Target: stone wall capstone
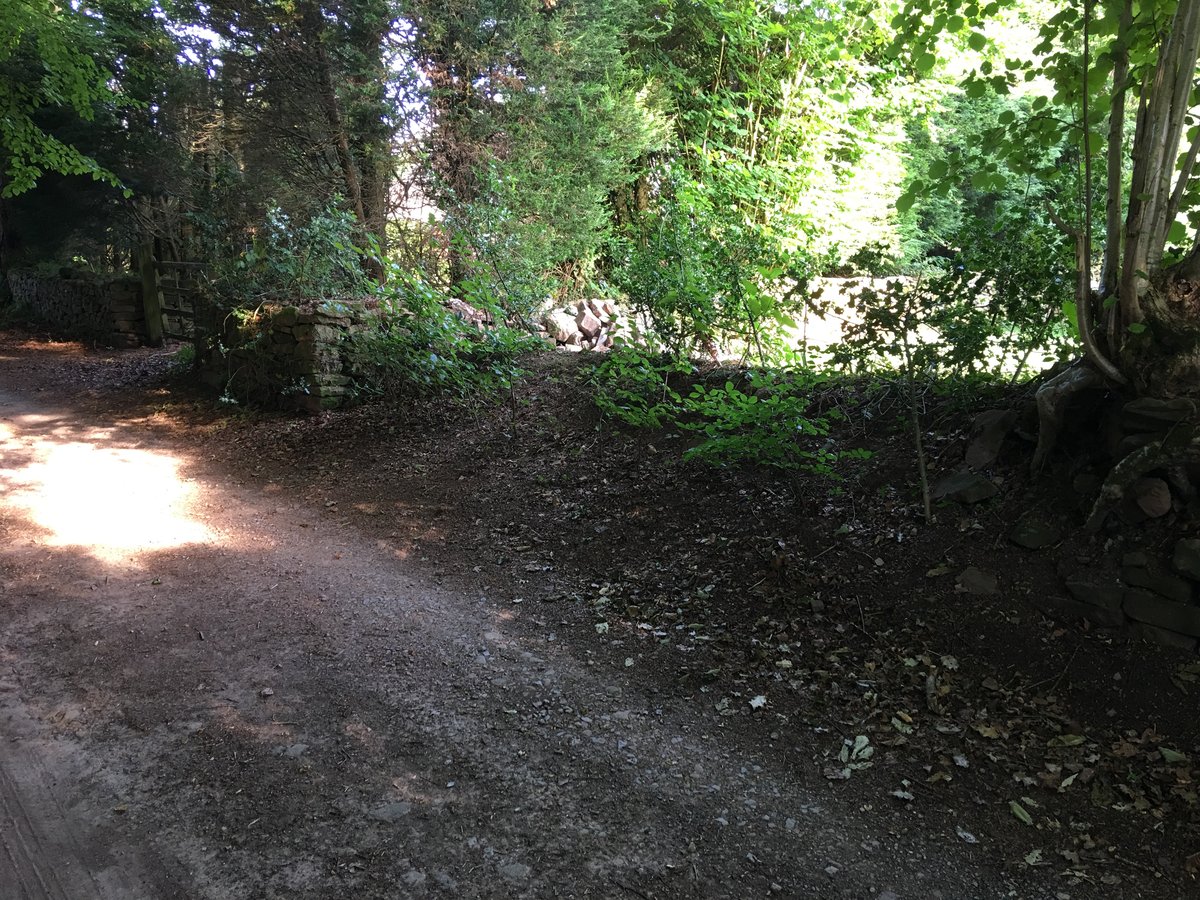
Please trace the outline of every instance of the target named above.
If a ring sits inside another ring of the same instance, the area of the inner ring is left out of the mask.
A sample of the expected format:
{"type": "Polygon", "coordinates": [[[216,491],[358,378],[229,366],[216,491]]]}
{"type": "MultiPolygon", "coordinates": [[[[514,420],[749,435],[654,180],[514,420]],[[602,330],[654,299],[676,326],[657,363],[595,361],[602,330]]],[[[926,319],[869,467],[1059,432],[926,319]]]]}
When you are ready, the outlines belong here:
{"type": "Polygon", "coordinates": [[[98,340],[115,347],[135,347],[147,342],[147,333],[139,279],[131,276],[91,277],[72,273],[50,275],[32,270],[18,269],[8,272],[8,281],[15,303],[30,310],[41,320],[65,333],[98,340]]]}

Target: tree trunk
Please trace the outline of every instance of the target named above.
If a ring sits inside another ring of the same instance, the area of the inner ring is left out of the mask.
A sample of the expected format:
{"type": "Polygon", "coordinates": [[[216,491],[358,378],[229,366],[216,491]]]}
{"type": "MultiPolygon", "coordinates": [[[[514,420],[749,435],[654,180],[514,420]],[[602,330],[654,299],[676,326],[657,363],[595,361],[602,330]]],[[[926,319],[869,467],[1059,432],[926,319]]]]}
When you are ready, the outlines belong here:
{"type": "MultiPolygon", "coordinates": [[[[1118,350],[1121,367],[1139,394],[1166,398],[1200,394],[1200,284],[1194,283],[1200,272],[1200,240],[1187,257],[1171,269],[1162,266],[1167,240],[1200,151],[1200,139],[1194,139],[1185,153],[1182,144],[1200,48],[1200,2],[1179,3],[1149,80],[1142,85],[1132,155],[1132,172],[1124,230],[1117,234],[1109,227],[1107,241],[1122,246],[1118,293],[1120,314],[1111,320],[1110,346],[1118,350]]],[[[1119,58],[1114,73],[1122,69],[1119,58]]]]}
{"type": "Polygon", "coordinates": [[[10,237],[8,219],[8,209],[7,200],[3,197],[4,179],[0,174],[0,304],[8,304],[12,298],[11,288],[8,281],[9,263],[9,251],[10,237]]]}
{"type": "Polygon", "coordinates": [[[349,39],[355,51],[350,80],[355,100],[350,104],[347,116],[360,173],[365,228],[375,241],[378,258],[371,261],[374,277],[382,282],[384,275],[383,263],[388,249],[388,225],[393,170],[392,159],[393,128],[388,124],[390,120],[386,89],[389,76],[384,63],[384,47],[393,24],[387,4],[364,3],[353,6],[349,39]]]}
{"type": "MultiPolygon", "coordinates": [[[[1147,323],[1147,318],[1163,312],[1160,303],[1148,310],[1142,302],[1145,293],[1162,295],[1163,283],[1157,277],[1169,228],[1175,172],[1200,45],[1200,4],[1188,2],[1179,5],[1150,82],[1142,89],[1132,156],[1132,176],[1124,234],[1124,248],[1119,292],[1122,315],[1118,318],[1125,325],[1147,323]]],[[[1148,323],[1156,333],[1167,323],[1148,323]]],[[[1114,345],[1119,346],[1124,334],[1114,334],[1114,345]]]]}
{"type": "MultiPolygon", "coordinates": [[[[324,116],[340,167],[347,196],[357,221],[364,232],[371,233],[359,164],[353,153],[349,133],[342,113],[333,78],[332,65],[323,41],[325,30],[322,14],[317,5],[311,3],[304,6],[303,19],[309,41],[313,47],[318,87],[317,101],[324,116]]],[[[381,278],[382,270],[378,260],[368,260],[366,266],[367,272],[377,279],[381,278]]]]}

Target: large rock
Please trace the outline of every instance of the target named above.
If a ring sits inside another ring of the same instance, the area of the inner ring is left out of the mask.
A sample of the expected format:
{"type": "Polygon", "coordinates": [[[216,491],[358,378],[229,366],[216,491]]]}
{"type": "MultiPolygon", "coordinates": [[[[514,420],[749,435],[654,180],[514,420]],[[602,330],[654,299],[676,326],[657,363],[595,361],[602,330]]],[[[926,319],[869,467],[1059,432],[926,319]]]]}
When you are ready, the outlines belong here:
{"type": "Polygon", "coordinates": [[[1198,418],[1197,404],[1192,400],[1184,398],[1165,400],[1150,398],[1141,398],[1125,404],[1120,415],[1120,422],[1123,429],[1128,432],[1154,432],[1165,431],[1181,421],[1198,418]]]}
{"type": "Polygon", "coordinates": [[[1034,600],[1034,605],[1050,616],[1060,621],[1071,623],[1084,619],[1101,628],[1122,628],[1129,622],[1120,607],[1114,610],[1079,601],[1058,596],[1047,595],[1034,600]]]}
{"type": "Polygon", "coordinates": [[[1138,480],[1133,486],[1132,495],[1139,509],[1149,518],[1157,518],[1165,515],[1171,510],[1172,502],[1170,488],[1162,478],[1146,477],[1138,480]]]}
{"type": "Polygon", "coordinates": [[[1066,583],[1067,590],[1076,601],[1100,609],[1112,612],[1118,612],[1122,610],[1124,597],[1126,589],[1117,584],[1107,585],[1096,585],[1083,581],[1073,580],[1066,583]]]}
{"type": "Polygon", "coordinates": [[[998,580],[995,575],[975,567],[968,567],[957,577],[957,591],[977,596],[993,596],[999,593],[998,580]]]}
{"type": "Polygon", "coordinates": [[[1012,542],[1027,549],[1036,550],[1043,549],[1059,542],[1062,536],[1061,529],[1057,526],[1038,519],[1029,518],[1020,520],[1010,532],[1009,537],[1012,542]]]}
{"type": "Polygon", "coordinates": [[[484,310],[479,309],[458,298],[449,298],[444,304],[446,308],[462,321],[482,331],[491,322],[491,315],[484,310]]]}
{"type": "Polygon", "coordinates": [[[588,310],[604,323],[610,318],[609,314],[605,311],[602,301],[595,299],[589,299],[586,301],[588,310]]]}
{"type": "Polygon", "coordinates": [[[586,339],[594,339],[599,333],[602,327],[602,321],[589,309],[585,307],[578,312],[575,318],[575,324],[586,339]]]}
{"type": "Polygon", "coordinates": [[[1192,598],[1192,585],[1184,579],[1167,573],[1154,572],[1148,569],[1132,566],[1123,566],[1121,570],[1121,580],[1132,587],[1144,588],[1178,603],[1189,603],[1192,598]]]}
{"type": "Polygon", "coordinates": [[[1173,565],[1176,571],[1194,580],[1200,581],[1200,540],[1194,539],[1181,539],[1176,543],[1172,560],[1173,565]]]}
{"type": "Polygon", "coordinates": [[[945,499],[968,504],[977,503],[995,496],[999,491],[995,484],[988,478],[972,472],[956,472],[942,479],[935,484],[932,490],[932,497],[936,502],[945,499]]]}
{"type": "Polygon", "coordinates": [[[1195,652],[1200,642],[1195,637],[1159,627],[1143,623],[1134,623],[1130,629],[1132,635],[1163,646],[1173,647],[1189,652],[1195,652]]]}
{"type": "Polygon", "coordinates": [[[1126,593],[1123,606],[1125,613],[1133,620],[1193,637],[1200,637],[1200,607],[1173,602],[1145,591],[1131,590],[1126,593]]]}
{"type": "Polygon", "coordinates": [[[567,343],[573,333],[578,331],[575,318],[566,312],[559,310],[547,312],[542,319],[542,323],[550,337],[558,343],[567,343]]]}
{"type": "Polygon", "coordinates": [[[965,459],[968,466],[975,470],[983,469],[993,464],[999,455],[1004,439],[1015,426],[1018,416],[1015,410],[989,410],[980,414],[975,418],[972,428],[972,439],[967,449],[965,459]]]}

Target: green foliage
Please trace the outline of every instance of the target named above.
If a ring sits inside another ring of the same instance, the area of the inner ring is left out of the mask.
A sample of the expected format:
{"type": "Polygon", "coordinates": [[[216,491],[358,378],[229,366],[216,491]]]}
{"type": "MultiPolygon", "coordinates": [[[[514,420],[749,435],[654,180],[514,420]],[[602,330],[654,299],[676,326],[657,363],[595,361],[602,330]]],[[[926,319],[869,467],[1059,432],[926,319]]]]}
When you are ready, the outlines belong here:
{"type": "Polygon", "coordinates": [[[839,455],[823,447],[804,447],[801,442],[804,438],[825,437],[830,429],[827,417],[810,417],[808,398],[797,393],[799,385],[783,381],[772,375],[750,372],[744,389],[729,381],[718,387],[697,383],[685,401],[685,412],[696,420],[683,422],[681,427],[704,436],[700,444],[686,450],[684,458],[718,466],[750,462],[782,469],[795,469],[830,474],[839,455]]]}
{"type": "Polygon", "coordinates": [[[374,288],[364,275],[361,258],[365,252],[354,246],[356,224],[353,216],[335,206],[320,210],[305,221],[296,222],[276,205],[268,209],[263,227],[255,234],[253,243],[238,256],[219,265],[214,275],[216,290],[226,300],[258,302],[265,298],[319,300],[363,295],[374,288]]]}
{"type": "Polygon", "coordinates": [[[0,161],[4,165],[0,196],[9,197],[29,191],[46,171],[87,176],[117,184],[115,177],[88,156],[44,130],[37,122],[38,115],[48,109],[68,111],[85,120],[93,119],[93,105],[113,99],[109,83],[111,76],[92,54],[101,49],[103,40],[96,20],[79,7],[40,0],[10,0],[0,6],[0,161]]]}
{"type": "Polygon", "coordinates": [[[682,174],[668,171],[662,175],[662,197],[657,208],[644,214],[638,223],[612,242],[609,252],[612,282],[652,327],[654,336],[673,354],[680,355],[729,340],[768,356],[775,332],[770,326],[793,324],[793,314],[798,311],[798,297],[809,279],[809,260],[799,252],[787,253],[760,228],[746,222],[742,214],[705,186],[682,174]],[[787,290],[778,289],[783,282],[790,284],[787,290]]]}
{"type": "Polygon", "coordinates": [[[629,165],[660,144],[660,125],[639,97],[640,78],[625,59],[625,32],[636,5],[630,0],[584,0],[547,6],[531,2],[487,3],[465,0],[422,6],[414,49],[428,71],[436,73],[428,88],[432,123],[427,144],[428,189],[447,213],[445,225],[451,237],[451,286],[468,277],[489,278],[512,311],[527,317],[537,310],[556,286],[569,291],[583,284],[610,228],[608,195],[629,178],[629,165]]]}
{"type": "Polygon", "coordinates": [[[684,357],[670,355],[654,357],[628,346],[609,353],[590,375],[589,382],[598,409],[606,416],[633,428],[669,428],[698,435],[699,441],[683,453],[683,459],[715,466],[753,464],[833,475],[832,465],[841,458],[862,458],[863,451],[834,452],[829,446],[813,447],[811,439],[828,435],[830,417],[810,415],[808,393],[816,382],[795,372],[746,371],[739,385],[730,380],[714,387],[695,379],[685,395],[681,390],[684,380],[694,380],[697,373],[684,357]]]}
{"type": "MultiPolygon", "coordinates": [[[[1044,230],[1051,224],[1046,211],[1054,188],[1043,181],[1018,175],[1005,161],[995,159],[989,143],[999,122],[1030,115],[1030,99],[999,96],[989,88],[981,97],[952,93],[933,106],[922,118],[910,120],[908,131],[909,162],[903,191],[897,201],[903,267],[910,271],[921,268],[929,251],[970,246],[968,241],[989,230],[1044,230]]],[[[1046,151],[1049,159],[1061,159],[1065,148],[1059,145],[1046,151]]]]}
{"type": "Polygon", "coordinates": [[[393,271],[381,296],[382,317],[378,326],[354,336],[347,345],[357,391],[365,395],[443,396],[464,403],[476,403],[509,389],[522,373],[515,360],[522,355],[545,346],[541,341],[502,325],[480,331],[463,322],[443,304],[446,298],[418,275],[393,271]]]}
{"type": "Polygon", "coordinates": [[[675,353],[722,343],[766,359],[776,354],[780,326],[791,326],[808,278],[828,265],[835,242],[819,230],[835,220],[845,234],[861,231],[861,221],[848,221],[842,206],[827,201],[854,171],[882,111],[871,95],[888,83],[875,61],[886,42],[870,6],[855,3],[767,4],[703,0],[665,3],[649,8],[631,51],[647,74],[647,101],[665,115],[673,128],[665,151],[646,161],[632,190],[614,195],[619,231],[609,253],[606,275],[648,319],[661,342],[675,353]]]}
{"type": "Polygon", "coordinates": [[[1175,0],[1092,0],[1063,7],[1010,0],[962,3],[958,0],[908,0],[892,22],[897,34],[890,53],[918,76],[933,71],[945,53],[952,20],[975,56],[963,68],[960,86],[967,98],[979,101],[990,94],[1028,99],[1025,105],[1003,111],[981,136],[987,151],[960,168],[952,158],[912,184],[900,203],[907,207],[924,191],[969,176],[972,187],[1002,194],[1016,181],[1035,186],[1051,219],[1076,243],[1075,305],[1082,348],[1092,364],[1114,383],[1135,385],[1139,390],[1167,394],[1191,390],[1192,375],[1180,376],[1178,355],[1195,327],[1170,308],[1164,284],[1200,273],[1200,188],[1195,175],[1200,136],[1194,127],[1195,79],[1200,51],[1200,6],[1175,0]],[[1025,29],[1030,39],[1014,53],[998,46],[997,36],[1025,29]],[[1098,289],[1092,289],[1095,246],[1102,246],[1098,289]],[[1131,340],[1130,325],[1145,325],[1150,339],[1131,340]]]}
{"type": "Polygon", "coordinates": [[[682,397],[671,385],[671,379],[690,374],[695,370],[685,357],[669,355],[656,358],[637,348],[627,345],[614,348],[592,372],[588,384],[594,392],[594,401],[602,414],[635,428],[661,428],[677,424],[683,405],[682,397]]]}
{"type": "Polygon", "coordinates": [[[185,344],[178,349],[172,356],[170,368],[173,373],[181,374],[189,372],[196,366],[196,347],[192,344],[185,344]]]}
{"type": "MultiPolygon", "coordinates": [[[[921,274],[859,280],[847,291],[845,308],[834,311],[845,315],[842,341],[831,351],[831,363],[844,369],[863,371],[891,368],[919,380],[1021,377],[1035,352],[1041,352],[1050,361],[1076,351],[1077,345],[1062,312],[1072,293],[1072,279],[1059,235],[1015,217],[996,233],[979,226],[960,235],[967,249],[953,257],[943,268],[929,267],[921,274]]],[[[881,253],[868,267],[871,272],[898,272],[899,262],[881,253]]]]}
{"type": "Polygon", "coordinates": [[[528,228],[498,194],[485,193],[478,201],[460,204],[446,217],[446,225],[453,235],[453,250],[459,258],[471,261],[460,270],[457,284],[451,287],[466,301],[476,305],[482,296],[488,309],[498,305],[519,319],[528,319],[542,306],[555,288],[549,258],[538,251],[536,245],[526,243],[523,237],[528,228]]]}

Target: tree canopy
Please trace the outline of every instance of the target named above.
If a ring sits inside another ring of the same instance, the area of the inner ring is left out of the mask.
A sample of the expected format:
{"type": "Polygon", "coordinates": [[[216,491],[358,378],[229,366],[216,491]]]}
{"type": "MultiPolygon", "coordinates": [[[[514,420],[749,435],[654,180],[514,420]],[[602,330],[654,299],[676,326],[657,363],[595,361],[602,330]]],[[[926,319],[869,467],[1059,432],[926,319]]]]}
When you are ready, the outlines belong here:
{"type": "Polygon", "coordinates": [[[362,270],[381,282],[389,265],[450,294],[490,303],[529,323],[548,305],[586,295],[609,295],[632,308],[659,342],[683,350],[722,341],[786,356],[801,317],[828,310],[812,280],[843,273],[902,275],[937,290],[940,327],[975,334],[980,348],[1010,339],[1070,351],[1073,340],[1111,383],[1159,393],[1183,393],[1200,366],[1200,335],[1187,286],[1200,277],[1197,95],[1200,8],[1177,0],[1088,0],[1063,8],[1042,0],[767,3],[756,0],[620,0],[450,0],[283,0],[194,4],[109,0],[65,6],[17,0],[0,11],[0,98],[6,257],[120,259],[148,236],[173,253],[236,268],[282,224],[315,240],[329,231],[306,223],[348,220],[336,239],[362,248],[362,270]],[[73,236],[39,232],[37,212],[82,176],[102,186],[70,220],[73,236]],[[975,302],[960,285],[974,278],[975,302]]]}

